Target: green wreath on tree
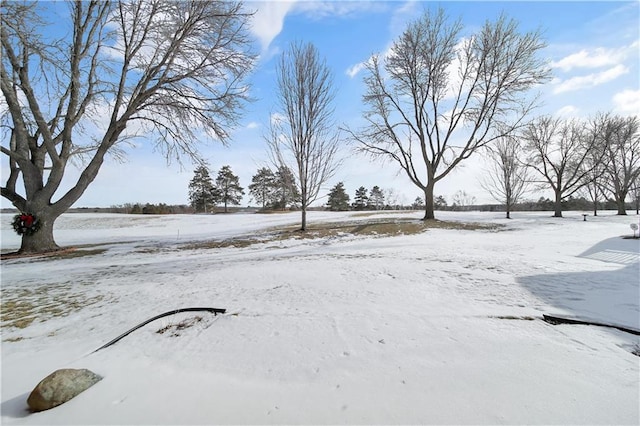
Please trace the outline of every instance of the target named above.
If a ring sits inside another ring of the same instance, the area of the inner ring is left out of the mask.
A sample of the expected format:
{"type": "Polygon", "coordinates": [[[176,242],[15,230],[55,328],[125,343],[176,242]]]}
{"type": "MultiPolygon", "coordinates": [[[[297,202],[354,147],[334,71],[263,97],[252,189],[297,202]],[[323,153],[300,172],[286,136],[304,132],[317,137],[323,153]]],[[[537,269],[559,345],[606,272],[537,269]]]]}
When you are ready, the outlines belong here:
{"type": "Polygon", "coordinates": [[[40,222],[35,216],[30,213],[22,213],[14,216],[13,223],[12,221],[13,228],[18,235],[26,235],[31,236],[40,229],[40,222]]]}

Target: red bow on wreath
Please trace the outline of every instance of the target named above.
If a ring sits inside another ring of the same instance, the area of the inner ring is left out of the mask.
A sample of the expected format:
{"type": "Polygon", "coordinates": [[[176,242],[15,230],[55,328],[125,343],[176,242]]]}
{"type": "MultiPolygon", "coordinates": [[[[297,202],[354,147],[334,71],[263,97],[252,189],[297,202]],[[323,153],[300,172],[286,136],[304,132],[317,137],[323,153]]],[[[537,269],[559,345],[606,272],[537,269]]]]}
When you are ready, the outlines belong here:
{"type": "Polygon", "coordinates": [[[29,228],[33,225],[34,219],[35,218],[31,215],[21,215],[20,219],[21,219],[25,226],[29,228]]]}

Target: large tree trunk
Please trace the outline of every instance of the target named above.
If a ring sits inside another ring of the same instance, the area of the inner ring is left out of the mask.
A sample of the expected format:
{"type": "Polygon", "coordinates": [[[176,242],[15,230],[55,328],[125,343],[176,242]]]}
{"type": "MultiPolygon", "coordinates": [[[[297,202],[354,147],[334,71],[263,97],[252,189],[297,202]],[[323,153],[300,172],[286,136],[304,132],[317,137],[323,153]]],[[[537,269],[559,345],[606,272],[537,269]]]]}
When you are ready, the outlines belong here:
{"type": "Polygon", "coordinates": [[[563,217],[562,214],[562,205],[561,203],[562,199],[561,194],[560,192],[556,190],[555,192],[554,213],[554,217],[563,217]]]}
{"type": "Polygon", "coordinates": [[[617,192],[616,192],[616,198],[617,210],[618,210],[617,214],[620,215],[627,215],[625,201],[627,193],[617,192]]]}
{"type": "Polygon", "coordinates": [[[626,208],[624,201],[617,201],[617,207],[618,211],[617,214],[620,215],[627,215],[626,208]]]}
{"type": "Polygon", "coordinates": [[[423,220],[435,219],[434,208],[434,183],[432,179],[429,179],[427,184],[424,190],[425,200],[425,215],[423,220]]]}
{"type": "Polygon", "coordinates": [[[53,213],[50,211],[34,211],[34,215],[40,223],[40,228],[34,234],[30,235],[25,234],[22,236],[21,247],[19,253],[23,254],[42,253],[60,250],[60,248],[55,242],[53,234],[53,228],[55,220],[60,216],[60,213],[53,213]]]}

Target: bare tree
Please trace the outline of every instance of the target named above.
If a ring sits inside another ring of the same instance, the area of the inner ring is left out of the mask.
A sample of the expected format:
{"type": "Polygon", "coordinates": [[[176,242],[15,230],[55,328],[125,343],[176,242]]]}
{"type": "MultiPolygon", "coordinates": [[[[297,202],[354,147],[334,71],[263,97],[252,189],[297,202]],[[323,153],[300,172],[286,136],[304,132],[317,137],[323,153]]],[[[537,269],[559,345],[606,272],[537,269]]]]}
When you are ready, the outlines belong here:
{"type": "Polygon", "coordinates": [[[617,205],[618,215],[626,215],[626,202],[627,196],[633,187],[634,183],[640,176],[640,123],[637,116],[624,117],[607,114],[601,114],[596,119],[595,127],[603,145],[606,162],[604,169],[606,177],[603,181],[603,185],[606,191],[613,195],[617,205]]]}
{"type": "Polygon", "coordinates": [[[510,214],[513,207],[529,189],[530,179],[528,176],[528,170],[519,157],[522,151],[519,141],[514,137],[506,136],[499,139],[492,146],[488,147],[488,155],[491,160],[491,164],[486,176],[481,183],[482,188],[486,190],[495,200],[505,205],[507,219],[511,218],[510,214]]]}
{"type": "Polygon", "coordinates": [[[335,96],[331,72],[313,44],[294,43],[282,54],[277,68],[278,106],[280,110],[271,120],[271,134],[266,138],[272,158],[279,167],[286,166],[293,170],[300,191],[301,215],[301,230],[305,231],[307,227],[307,209],[317,198],[322,185],[332,177],[340,163],[337,158],[339,136],[335,129],[332,103],[335,96]]]}
{"type": "Polygon", "coordinates": [[[537,55],[545,45],[537,32],[520,33],[516,22],[503,16],[494,22],[487,22],[478,33],[467,38],[460,38],[461,25],[459,21],[451,23],[441,9],[437,14],[427,12],[409,26],[395,42],[387,56],[374,55],[366,65],[367,75],[364,81],[367,88],[363,101],[368,108],[363,115],[368,125],[361,130],[349,132],[361,151],[374,157],[395,162],[403,169],[410,181],[424,192],[425,204],[425,219],[434,219],[434,185],[480,148],[520,127],[536,101],[526,97],[528,90],[549,78],[549,69],[537,55]]]}
{"type": "Polygon", "coordinates": [[[602,115],[598,115],[593,119],[591,119],[586,127],[586,131],[592,132],[591,138],[592,138],[594,145],[585,158],[581,166],[585,172],[583,179],[584,186],[578,191],[588,198],[593,204],[593,215],[597,217],[599,201],[605,198],[605,182],[607,178],[605,171],[607,167],[607,153],[606,140],[599,134],[602,130],[602,115]]]}
{"type": "Polygon", "coordinates": [[[476,197],[472,195],[467,193],[463,190],[458,190],[453,196],[453,209],[467,210],[476,203],[476,197]]]}
{"type": "Polygon", "coordinates": [[[585,160],[585,166],[589,171],[584,177],[584,185],[579,192],[593,203],[593,215],[598,216],[598,207],[600,202],[604,197],[603,180],[602,180],[604,171],[602,162],[597,157],[591,156],[585,160]],[[598,162],[600,165],[593,167],[594,161],[598,162]]]}
{"type": "Polygon", "coordinates": [[[383,188],[384,199],[387,205],[391,209],[398,209],[401,204],[403,204],[399,202],[401,196],[400,196],[395,188],[383,188]]]}
{"type": "Polygon", "coordinates": [[[536,171],[542,179],[536,182],[552,189],[555,195],[554,210],[554,217],[562,217],[562,201],[575,193],[589,182],[587,178],[598,164],[587,164],[586,159],[591,157],[591,153],[596,148],[595,133],[585,128],[584,124],[576,120],[567,120],[545,116],[537,119],[530,123],[524,131],[523,138],[526,142],[527,158],[527,166],[536,171]]]}
{"type": "Polygon", "coordinates": [[[235,125],[240,108],[248,95],[243,80],[253,63],[246,26],[250,17],[238,2],[141,0],[137,1],[69,1],[69,23],[45,22],[47,9],[60,6],[2,2],[1,40],[2,44],[1,87],[8,115],[9,137],[2,138],[2,153],[9,157],[10,175],[0,193],[21,211],[31,213],[38,221],[40,229],[32,235],[23,234],[21,252],[39,252],[59,249],[53,238],[54,221],[78,200],[97,175],[108,153],[117,153],[124,138],[143,135],[155,139],[156,145],[169,159],[183,155],[197,157],[197,141],[205,139],[227,142],[229,130],[235,125]],[[66,191],[60,190],[69,162],[80,158],[81,173],[77,181],[66,191]],[[51,31],[52,27],[62,26],[70,31],[51,31]],[[52,34],[64,33],[59,39],[53,39],[52,34]],[[23,185],[16,185],[20,177],[23,185]]]}

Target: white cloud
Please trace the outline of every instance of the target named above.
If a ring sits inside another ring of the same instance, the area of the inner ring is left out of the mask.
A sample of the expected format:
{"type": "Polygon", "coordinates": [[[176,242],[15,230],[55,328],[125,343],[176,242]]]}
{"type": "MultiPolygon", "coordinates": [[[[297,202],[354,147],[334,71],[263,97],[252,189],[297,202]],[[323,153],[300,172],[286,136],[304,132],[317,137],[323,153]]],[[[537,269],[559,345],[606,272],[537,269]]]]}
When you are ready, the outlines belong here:
{"type": "Polygon", "coordinates": [[[602,48],[598,48],[592,51],[584,49],[578,52],[565,57],[558,61],[551,62],[551,66],[555,68],[559,68],[563,71],[567,72],[575,68],[595,68],[614,65],[620,62],[624,56],[620,51],[614,51],[602,48]]]}
{"type": "Polygon", "coordinates": [[[282,30],[285,18],[295,5],[296,1],[273,1],[271,2],[256,2],[251,4],[251,6],[257,6],[256,12],[252,21],[251,32],[259,39],[261,46],[263,52],[267,51],[271,43],[282,30]]]}
{"type": "Polygon", "coordinates": [[[583,49],[578,52],[569,55],[557,61],[550,62],[552,67],[561,69],[562,71],[567,72],[575,68],[599,68],[608,66],[617,65],[624,61],[628,56],[637,52],[640,42],[636,40],[631,45],[618,48],[608,48],[583,49]]]}
{"type": "Polygon", "coordinates": [[[629,69],[625,66],[620,64],[601,72],[593,73],[588,75],[573,77],[563,81],[559,81],[557,86],[554,88],[553,93],[556,94],[573,91],[590,88],[609,82],[629,72],[629,69]]]}
{"type": "Polygon", "coordinates": [[[366,64],[366,60],[362,62],[358,63],[349,67],[346,71],[345,73],[351,78],[353,78],[359,74],[363,69],[365,69],[366,64]]]}
{"type": "Polygon", "coordinates": [[[330,17],[348,17],[371,11],[375,12],[385,10],[389,7],[383,2],[373,1],[303,1],[296,3],[296,11],[300,11],[310,18],[318,20],[330,17]]]}
{"type": "Polygon", "coordinates": [[[636,115],[640,114],[640,90],[630,90],[628,89],[621,92],[617,93],[613,96],[613,103],[614,103],[616,112],[623,114],[636,115]]]}
{"type": "Polygon", "coordinates": [[[260,124],[256,122],[251,122],[245,127],[248,129],[254,129],[260,127],[260,124]]]}
{"type": "Polygon", "coordinates": [[[289,0],[285,1],[270,1],[266,2],[258,1],[248,3],[256,12],[252,21],[251,32],[259,39],[263,53],[268,51],[272,42],[282,30],[286,16],[294,12],[303,14],[311,19],[321,19],[329,17],[347,17],[358,14],[364,11],[377,11],[387,9],[386,5],[381,2],[360,2],[320,1],[289,0]]]}

